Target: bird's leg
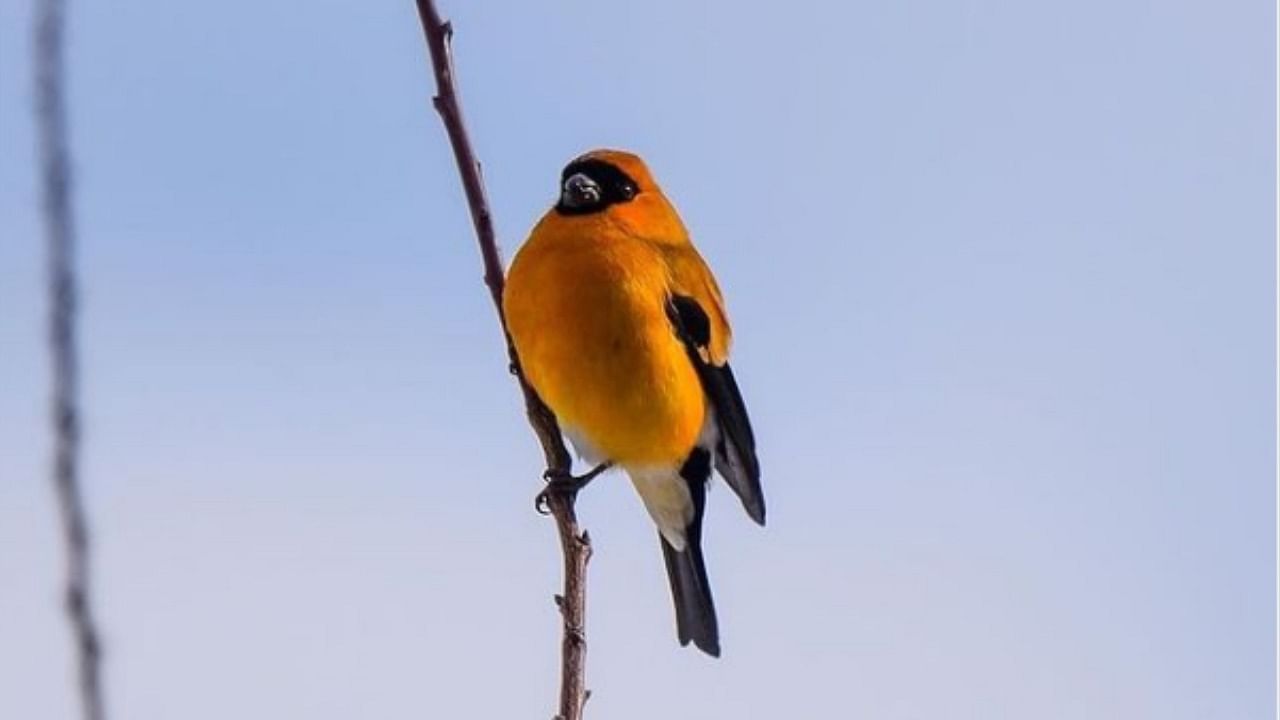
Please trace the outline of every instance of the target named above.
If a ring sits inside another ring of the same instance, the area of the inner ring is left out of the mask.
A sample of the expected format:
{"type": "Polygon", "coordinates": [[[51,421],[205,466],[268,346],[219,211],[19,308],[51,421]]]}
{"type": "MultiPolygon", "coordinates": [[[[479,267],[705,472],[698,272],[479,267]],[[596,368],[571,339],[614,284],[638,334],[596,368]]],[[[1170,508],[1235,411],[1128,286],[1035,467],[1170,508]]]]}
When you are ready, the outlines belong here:
{"type": "Polygon", "coordinates": [[[575,476],[561,470],[547,470],[543,475],[548,484],[547,490],[551,492],[577,492],[583,489],[596,477],[612,467],[612,462],[606,461],[596,466],[591,470],[580,476],[575,476]]]}
{"type": "Polygon", "coordinates": [[[574,495],[585,487],[596,477],[612,467],[612,463],[608,461],[601,463],[583,475],[575,476],[565,470],[549,469],[542,475],[547,482],[546,487],[535,497],[535,506],[540,513],[547,514],[547,499],[551,494],[574,495]]]}

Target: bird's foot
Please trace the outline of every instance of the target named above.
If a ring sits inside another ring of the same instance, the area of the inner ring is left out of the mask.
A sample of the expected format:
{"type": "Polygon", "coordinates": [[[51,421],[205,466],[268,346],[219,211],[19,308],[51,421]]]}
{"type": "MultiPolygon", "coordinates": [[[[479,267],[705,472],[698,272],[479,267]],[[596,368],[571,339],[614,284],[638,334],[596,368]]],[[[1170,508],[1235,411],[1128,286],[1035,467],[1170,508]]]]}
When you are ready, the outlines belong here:
{"type": "Polygon", "coordinates": [[[543,476],[547,483],[545,488],[535,497],[535,506],[538,512],[545,515],[549,513],[548,501],[552,495],[568,496],[573,497],[599,475],[612,467],[612,462],[603,462],[584,474],[576,477],[565,470],[548,469],[543,476]]]}

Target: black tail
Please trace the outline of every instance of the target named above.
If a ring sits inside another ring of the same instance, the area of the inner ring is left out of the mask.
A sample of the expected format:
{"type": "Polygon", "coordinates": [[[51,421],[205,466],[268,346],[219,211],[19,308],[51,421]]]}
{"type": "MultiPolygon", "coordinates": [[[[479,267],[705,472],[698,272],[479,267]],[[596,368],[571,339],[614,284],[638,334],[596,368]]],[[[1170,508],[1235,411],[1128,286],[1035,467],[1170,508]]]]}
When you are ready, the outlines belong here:
{"type": "Polygon", "coordinates": [[[676,612],[678,639],[682,646],[692,641],[697,647],[713,657],[719,657],[720,652],[717,621],[700,545],[690,537],[684,551],[677,551],[664,539],[660,538],[676,612]]]}
{"type": "Polygon", "coordinates": [[[692,641],[697,647],[713,657],[719,657],[720,651],[717,619],[701,548],[701,532],[705,503],[706,483],[710,474],[710,455],[705,449],[695,448],[679,473],[688,482],[695,509],[694,517],[686,529],[686,548],[678,552],[662,536],[660,539],[676,612],[678,639],[682,646],[692,641]]]}

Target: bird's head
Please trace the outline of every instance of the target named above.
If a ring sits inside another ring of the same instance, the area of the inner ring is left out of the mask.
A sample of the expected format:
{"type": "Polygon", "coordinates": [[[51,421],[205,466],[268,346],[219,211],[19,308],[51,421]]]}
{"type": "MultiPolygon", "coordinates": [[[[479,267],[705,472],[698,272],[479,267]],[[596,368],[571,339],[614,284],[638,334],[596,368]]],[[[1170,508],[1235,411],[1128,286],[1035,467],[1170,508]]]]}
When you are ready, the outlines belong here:
{"type": "Polygon", "coordinates": [[[684,239],[686,234],[675,210],[657,185],[644,161],[635,154],[619,150],[603,149],[589,152],[572,160],[561,172],[559,199],[552,212],[567,220],[605,218],[629,226],[645,235],[656,235],[655,239],[684,239]]]}

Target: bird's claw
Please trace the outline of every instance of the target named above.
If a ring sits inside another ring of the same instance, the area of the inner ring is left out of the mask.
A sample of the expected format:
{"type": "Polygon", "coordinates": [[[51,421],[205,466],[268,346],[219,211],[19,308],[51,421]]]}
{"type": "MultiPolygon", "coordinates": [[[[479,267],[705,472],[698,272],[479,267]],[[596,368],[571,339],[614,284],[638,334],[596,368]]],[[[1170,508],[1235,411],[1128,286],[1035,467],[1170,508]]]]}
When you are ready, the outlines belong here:
{"type": "Polygon", "coordinates": [[[550,513],[549,501],[552,495],[567,496],[572,497],[584,488],[596,477],[611,467],[613,463],[605,462],[600,464],[581,476],[574,476],[565,469],[551,468],[542,473],[547,486],[535,496],[535,509],[541,514],[546,515],[550,513]]]}

